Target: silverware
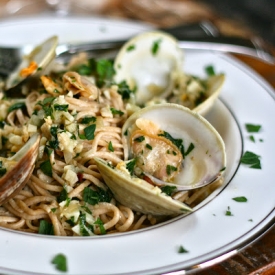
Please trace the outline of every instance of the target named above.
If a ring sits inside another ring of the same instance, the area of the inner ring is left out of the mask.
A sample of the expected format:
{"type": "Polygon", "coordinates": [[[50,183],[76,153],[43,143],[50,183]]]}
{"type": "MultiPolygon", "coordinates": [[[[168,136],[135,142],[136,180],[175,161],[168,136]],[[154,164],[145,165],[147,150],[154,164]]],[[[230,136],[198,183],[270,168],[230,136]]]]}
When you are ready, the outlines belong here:
{"type": "MultiPolygon", "coordinates": [[[[163,29],[162,30],[175,36],[179,41],[180,47],[183,49],[190,49],[205,50],[241,54],[251,56],[268,63],[275,64],[275,59],[268,48],[260,39],[256,38],[251,40],[242,38],[234,37],[221,36],[216,27],[209,22],[203,22],[163,29]]],[[[83,51],[87,52],[89,57],[101,56],[102,55],[107,56],[113,54],[127,41],[125,40],[114,41],[94,42],[82,44],[62,44],[57,47],[56,53],[58,61],[67,62],[73,54],[83,51]]],[[[22,47],[0,47],[0,75],[5,77],[11,73],[21,61],[23,55],[30,51],[34,45],[26,45],[22,47]]]]}

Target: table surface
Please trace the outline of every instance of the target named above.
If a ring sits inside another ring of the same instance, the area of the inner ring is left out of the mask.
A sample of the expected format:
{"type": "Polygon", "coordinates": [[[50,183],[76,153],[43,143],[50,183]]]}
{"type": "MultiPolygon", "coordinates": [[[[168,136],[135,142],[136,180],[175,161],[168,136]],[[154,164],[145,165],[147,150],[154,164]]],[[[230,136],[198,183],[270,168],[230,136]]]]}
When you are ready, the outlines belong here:
{"type": "MultiPolygon", "coordinates": [[[[230,18],[216,10],[206,1],[203,2],[188,0],[101,0],[99,4],[94,1],[89,2],[89,8],[85,12],[95,13],[103,16],[135,20],[153,24],[157,27],[165,27],[204,20],[208,20],[215,24],[222,34],[230,36],[250,37],[255,35],[254,30],[250,29],[248,24],[243,20],[237,20],[230,18]]],[[[204,270],[194,273],[200,275],[240,275],[244,274],[251,275],[270,275],[275,274],[275,225],[270,230],[252,244],[241,251],[236,255],[204,270]]],[[[236,55],[236,57],[250,66],[261,75],[275,88],[275,65],[268,64],[247,56],[236,55]]],[[[28,3],[36,3],[33,6],[35,12],[41,12],[45,7],[44,1],[27,0],[28,3]]],[[[0,18],[7,16],[1,6],[14,1],[0,0],[0,18]]],[[[85,4],[85,0],[77,0],[78,5],[75,9],[83,12],[85,4]]],[[[32,12],[29,5],[28,9],[18,10],[18,14],[32,12]]],[[[270,44],[274,57],[275,55],[275,45],[270,44]]]]}

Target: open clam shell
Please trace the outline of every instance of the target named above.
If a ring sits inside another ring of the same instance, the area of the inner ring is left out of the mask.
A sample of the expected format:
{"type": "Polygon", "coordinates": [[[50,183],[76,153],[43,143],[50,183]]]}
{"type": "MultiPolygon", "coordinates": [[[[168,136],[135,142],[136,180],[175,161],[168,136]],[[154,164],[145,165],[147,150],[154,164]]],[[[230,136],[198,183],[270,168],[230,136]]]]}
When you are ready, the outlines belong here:
{"type": "MultiPolygon", "coordinates": [[[[203,117],[187,108],[177,104],[165,103],[144,108],[135,113],[127,119],[122,129],[122,133],[128,133],[123,137],[125,160],[137,157],[133,151],[135,140],[131,139],[134,131],[137,131],[137,122],[142,119],[147,120],[158,126],[160,130],[167,133],[177,141],[182,140],[183,156],[182,168],[180,173],[170,183],[181,185],[193,189],[209,183],[219,176],[226,166],[226,159],[225,146],[221,137],[214,127],[203,117]]],[[[159,162],[159,167],[165,165],[162,158],[156,151],[154,160],[159,162]]],[[[146,131],[152,130],[148,127],[144,132],[144,136],[147,135],[146,131]]],[[[151,160],[153,156],[149,154],[147,158],[151,160]]],[[[142,154],[146,152],[144,147],[142,154]]],[[[145,138],[144,143],[148,142],[145,138]]]]}
{"type": "Polygon", "coordinates": [[[205,115],[210,110],[218,96],[224,83],[225,77],[222,73],[207,78],[203,85],[207,87],[199,87],[190,93],[191,86],[184,71],[184,55],[183,51],[179,46],[178,41],[172,36],[163,32],[157,31],[150,31],[138,35],[129,40],[120,50],[115,59],[114,66],[116,73],[114,78],[117,83],[124,81],[129,85],[130,89],[135,90],[134,97],[135,103],[139,106],[146,106],[154,104],[159,104],[159,102],[173,102],[190,108],[202,115],[205,115]],[[189,99],[186,101],[186,97],[191,99],[191,107],[189,99]],[[202,93],[203,95],[201,99],[198,98],[202,93]]]}
{"type": "Polygon", "coordinates": [[[121,173],[108,166],[108,164],[103,160],[95,157],[95,161],[100,172],[105,182],[108,186],[112,192],[117,201],[126,206],[136,211],[147,214],[169,216],[181,214],[190,212],[192,209],[186,205],[178,201],[173,199],[169,196],[164,193],[162,193],[160,188],[156,187],[141,179],[137,178],[132,178],[128,175],[124,173],[121,173]]]}
{"type": "Polygon", "coordinates": [[[176,39],[172,36],[163,32],[157,31],[153,31],[140,34],[129,40],[121,49],[115,59],[114,67],[116,71],[115,80],[118,83],[125,80],[131,89],[135,90],[137,104],[142,105],[154,97],[167,97],[172,91],[173,87],[173,83],[171,75],[176,71],[181,70],[183,65],[183,52],[179,47],[176,39]]]}
{"type": "Polygon", "coordinates": [[[27,78],[36,74],[45,69],[50,62],[55,58],[56,54],[56,48],[58,44],[58,40],[57,36],[52,36],[46,40],[42,43],[38,45],[27,55],[22,57],[22,61],[10,76],[7,78],[5,88],[6,90],[10,89],[14,87],[23,81],[27,78]]]}
{"type": "Polygon", "coordinates": [[[176,186],[180,191],[183,186],[185,190],[195,189],[211,183],[220,177],[226,165],[226,159],[224,142],[219,134],[209,122],[201,116],[187,108],[176,104],[166,103],[143,108],[136,112],[129,117],[125,123],[122,130],[123,135],[124,152],[125,154],[124,158],[126,162],[119,163],[114,169],[108,166],[106,162],[96,159],[97,165],[106,183],[112,191],[116,199],[121,203],[143,213],[148,213],[156,215],[173,215],[186,212],[191,210],[188,206],[172,199],[171,197],[165,195],[157,185],[150,181],[150,175],[157,178],[166,185],[176,186]],[[127,166],[127,160],[131,161],[134,160],[134,168],[130,172],[127,166]]]}
{"type": "Polygon", "coordinates": [[[24,186],[30,177],[35,165],[36,158],[37,158],[40,139],[40,134],[34,134],[28,141],[15,155],[10,158],[4,159],[6,158],[0,158],[0,161],[2,161],[4,167],[6,167],[7,171],[0,179],[0,205],[17,194],[24,186]]]}

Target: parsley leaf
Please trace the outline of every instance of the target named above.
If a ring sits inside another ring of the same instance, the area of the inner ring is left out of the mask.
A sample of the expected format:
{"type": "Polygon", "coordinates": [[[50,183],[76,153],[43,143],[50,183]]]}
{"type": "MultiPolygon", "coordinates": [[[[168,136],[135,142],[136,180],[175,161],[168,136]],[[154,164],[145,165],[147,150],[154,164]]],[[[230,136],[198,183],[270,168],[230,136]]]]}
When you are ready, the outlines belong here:
{"type": "Polygon", "coordinates": [[[110,109],[113,115],[119,114],[117,115],[122,115],[125,113],[121,111],[111,107],[110,109]]]}
{"type": "Polygon", "coordinates": [[[18,109],[22,109],[26,107],[26,106],[25,102],[18,102],[12,105],[8,108],[8,113],[12,112],[13,111],[18,109]]]}
{"type": "Polygon", "coordinates": [[[231,211],[229,205],[228,207],[225,214],[227,216],[233,216],[232,212],[231,211]]]}
{"type": "Polygon", "coordinates": [[[108,150],[112,152],[114,152],[114,150],[111,140],[108,144],[108,150]]]}
{"type": "Polygon", "coordinates": [[[181,245],[178,250],[178,253],[187,253],[190,251],[187,250],[181,245]]]}
{"type": "Polygon", "coordinates": [[[111,194],[107,191],[104,190],[98,187],[96,191],[91,189],[92,188],[86,187],[85,186],[83,193],[83,200],[88,203],[92,205],[95,205],[99,203],[100,202],[110,202],[112,198],[111,194]]]}
{"type": "Polygon", "coordinates": [[[136,159],[133,159],[131,160],[126,163],[126,167],[132,177],[133,173],[134,175],[134,168],[136,164],[136,159]]]}
{"type": "Polygon", "coordinates": [[[176,186],[171,186],[168,185],[164,186],[160,188],[162,192],[169,196],[171,196],[173,192],[174,192],[178,189],[177,188],[176,186]]]}
{"type": "Polygon", "coordinates": [[[262,169],[261,168],[260,156],[255,154],[255,153],[248,151],[246,151],[243,156],[242,156],[240,161],[241,163],[249,165],[250,168],[258,169],[262,169]]]}
{"type": "Polygon", "coordinates": [[[49,159],[45,161],[40,164],[40,168],[45,175],[52,177],[52,168],[50,160],[49,159]]]}
{"type": "Polygon", "coordinates": [[[261,128],[261,125],[257,125],[248,123],[246,124],[245,125],[246,129],[248,132],[252,132],[256,133],[254,132],[259,132],[261,128]]]}
{"type": "Polygon", "coordinates": [[[60,105],[58,104],[54,104],[54,110],[59,111],[66,111],[64,112],[68,111],[68,109],[69,105],[67,104],[60,105]]]}
{"type": "Polygon", "coordinates": [[[155,55],[158,53],[161,41],[163,40],[159,39],[155,41],[154,40],[151,50],[152,54],[155,55]]]}
{"type": "Polygon", "coordinates": [[[215,69],[214,69],[213,65],[209,65],[205,67],[205,72],[206,72],[208,76],[212,76],[216,75],[215,69]]]}
{"type": "Polygon", "coordinates": [[[123,81],[116,85],[118,85],[118,92],[122,97],[122,99],[130,99],[130,96],[133,92],[129,87],[125,80],[123,81]]]}
{"type": "Polygon", "coordinates": [[[46,220],[41,220],[39,224],[38,234],[50,235],[54,235],[54,231],[53,224],[49,222],[46,220]]]}
{"type": "Polygon", "coordinates": [[[67,260],[65,255],[60,253],[61,254],[57,254],[52,260],[51,263],[55,265],[57,270],[65,272],[67,271],[67,260]]]}
{"type": "Polygon", "coordinates": [[[134,141],[139,142],[141,142],[145,140],[145,137],[144,136],[140,136],[136,138],[135,137],[134,141]]]}
{"type": "Polygon", "coordinates": [[[98,219],[94,222],[94,224],[99,226],[100,231],[102,235],[105,234],[106,234],[106,230],[104,226],[104,224],[100,218],[96,218],[98,219]]]}
{"type": "Polygon", "coordinates": [[[126,51],[130,52],[128,51],[131,51],[135,49],[135,45],[133,44],[131,45],[129,45],[126,50],[126,51]]]}
{"type": "Polygon", "coordinates": [[[242,196],[233,198],[231,198],[237,202],[247,202],[248,201],[246,197],[242,196]]]}
{"type": "Polygon", "coordinates": [[[84,129],[85,136],[87,140],[93,140],[94,138],[94,133],[96,128],[96,124],[92,124],[90,125],[85,128],[84,129]]]}

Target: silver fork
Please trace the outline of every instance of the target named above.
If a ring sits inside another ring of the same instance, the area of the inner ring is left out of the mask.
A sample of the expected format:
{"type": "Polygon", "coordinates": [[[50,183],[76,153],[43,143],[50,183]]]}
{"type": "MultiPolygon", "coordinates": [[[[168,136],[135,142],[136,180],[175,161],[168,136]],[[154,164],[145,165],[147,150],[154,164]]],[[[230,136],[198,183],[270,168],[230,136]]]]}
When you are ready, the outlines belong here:
{"type": "MultiPolygon", "coordinates": [[[[274,57],[269,49],[262,40],[257,37],[252,39],[247,39],[236,37],[229,37],[220,35],[216,27],[209,22],[203,22],[163,29],[162,30],[175,36],[179,41],[180,47],[184,49],[197,49],[215,51],[241,54],[248,55],[269,63],[275,64],[275,60],[274,57]]],[[[120,40],[118,41],[112,41],[96,42],[81,44],[62,44],[57,47],[56,52],[58,61],[65,63],[70,59],[73,54],[84,51],[87,52],[89,57],[94,57],[104,55],[112,54],[120,48],[127,40],[120,40]]],[[[31,50],[32,45],[27,45],[20,47],[0,47],[0,76],[5,77],[9,75],[16,67],[20,63],[22,56],[31,50]]]]}

